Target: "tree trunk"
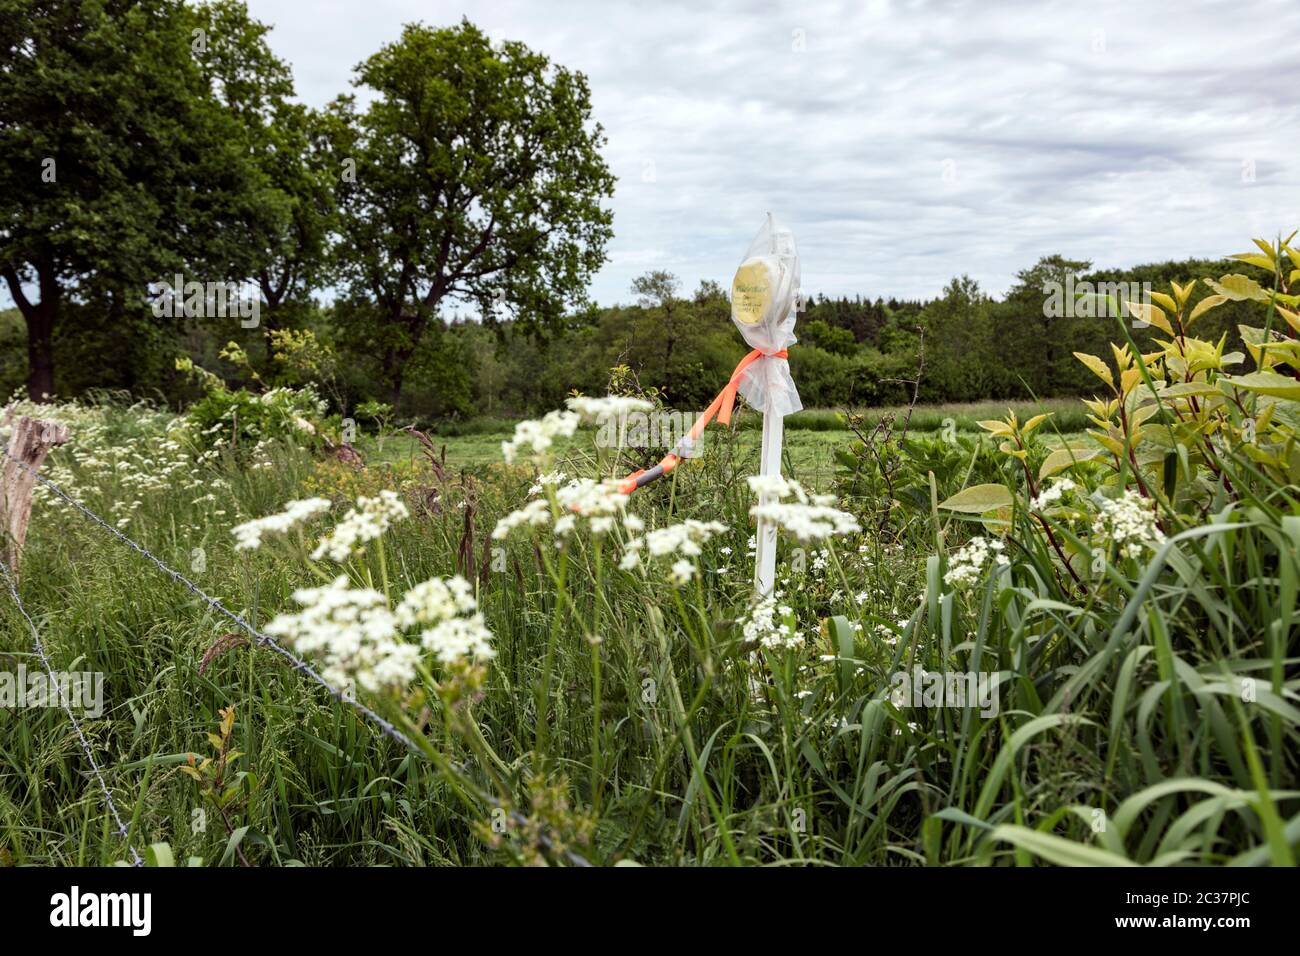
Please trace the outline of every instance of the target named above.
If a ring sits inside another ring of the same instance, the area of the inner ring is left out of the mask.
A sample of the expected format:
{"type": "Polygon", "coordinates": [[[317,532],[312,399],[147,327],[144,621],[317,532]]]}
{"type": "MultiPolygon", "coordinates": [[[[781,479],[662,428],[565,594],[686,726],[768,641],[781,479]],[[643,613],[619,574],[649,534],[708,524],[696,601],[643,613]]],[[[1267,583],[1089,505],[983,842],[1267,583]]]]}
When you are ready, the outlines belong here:
{"type": "Polygon", "coordinates": [[[382,366],[384,381],[388,389],[388,401],[396,412],[399,405],[406,361],[408,356],[402,354],[400,350],[390,348],[385,351],[382,366]]]}
{"type": "Polygon", "coordinates": [[[27,319],[29,375],[27,385],[29,398],[36,402],[46,402],[54,393],[52,340],[53,336],[55,304],[43,302],[34,308],[32,316],[27,319]]]}
{"type": "Polygon", "coordinates": [[[266,302],[266,316],[261,322],[261,330],[265,353],[265,359],[269,367],[274,355],[274,345],[270,333],[281,328],[276,320],[276,314],[280,304],[284,297],[289,280],[287,274],[282,276],[279,285],[273,284],[268,273],[263,270],[258,280],[260,290],[266,302]]]}
{"type": "Polygon", "coordinates": [[[420,312],[399,311],[388,320],[401,327],[405,333],[402,345],[389,345],[385,350],[382,362],[382,369],[384,380],[388,387],[388,400],[396,412],[399,406],[405,369],[408,363],[420,345],[426,330],[427,320],[420,312]]]}
{"type": "Polygon", "coordinates": [[[29,399],[41,403],[54,395],[52,339],[60,298],[60,291],[55,270],[47,260],[38,267],[38,282],[41,295],[38,302],[32,303],[24,293],[18,272],[10,267],[0,269],[11,295],[24,319],[27,331],[29,373],[27,382],[29,399]]]}

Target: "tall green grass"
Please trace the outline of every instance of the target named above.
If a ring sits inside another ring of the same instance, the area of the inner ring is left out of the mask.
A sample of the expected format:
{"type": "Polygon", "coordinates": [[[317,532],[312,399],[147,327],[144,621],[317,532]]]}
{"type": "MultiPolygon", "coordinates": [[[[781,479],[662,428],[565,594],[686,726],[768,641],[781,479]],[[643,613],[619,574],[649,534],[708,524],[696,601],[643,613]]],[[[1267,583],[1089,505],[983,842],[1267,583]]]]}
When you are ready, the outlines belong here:
{"type": "MultiPolygon", "coordinates": [[[[1295,615],[1300,523],[1279,500],[1214,512],[1200,530],[1172,538],[1155,559],[1080,596],[1062,589],[1042,539],[1018,523],[1012,564],[961,595],[943,586],[944,551],[965,534],[958,520],[920,509],[885,533],[839,543],[827,556],[782,545],[781,596],[808,630],[808,649],[757,671],[738,626],[749,598],[747,451],[727,440],[638,496],[634,508],[653,525],[689,517],[725,521],[733,530],[705,550],[700,581],[683,590],[619,571],[581,538],[568,550],[562,592],[534,546],[517,540],[496,554],[484,540],[495,519],[524,500],[532,475],[496,466],[440,485],[430,472],[324,466],[288,448],[276,451],[274,467],[252,471],[227,454],[210,473],[231,483],[205,511],[176,489],[147,496],[128,532],[256,623],[291,605],[291,591],[315,581],[303,564],[272,548],[249,556],[232,551],[229,526],[310,493],[348,500],[360,489],[407,482],[407,494],[436,487],[437,506],[397,526],[384,540],[388,573],[407,583],[473,569],[498,651],[481,698],[468,705],[487,749],[446,728],[434,699],[406,704],[463,779],[512,803],[597,864],[629,859],[648,864],[1292,864],[1300,833],[1295,615]],[[890,700],[890,675],[916,666],[999,673],[999,714],[987,720],[969,709],[899,708],[890,700]]],[[[42,507],[34,517],[21,587],[57,667],[106,673],[106,716],[85,723],[138,847],[166,842],[174,859],[240,866],[239,850],[254,864],[444,865],[532,860],[539,851],[519,829],[494,836],[492,806],[462,800],[445,775],[395,745],[265,652],[233,645],[199,668],[230,625],[81,519],[42,507]],[[208,755],[220,708],[236,707],[234,789],[227,822],[215,814],[180,767],[190,753],[208,755]]],[[[126,858],[61,710],[0,711],[0,852],[13,864],[107,864],[126,858]]],[[[24,624],[8,599],[0,599],[0,668],[34,664],[24,624]]],[[[88,490],[86,503],[103,512],[112,500],[88,490]]],[[[571,474],[591,464],[585,452],[563,465],[571,474]]]]}

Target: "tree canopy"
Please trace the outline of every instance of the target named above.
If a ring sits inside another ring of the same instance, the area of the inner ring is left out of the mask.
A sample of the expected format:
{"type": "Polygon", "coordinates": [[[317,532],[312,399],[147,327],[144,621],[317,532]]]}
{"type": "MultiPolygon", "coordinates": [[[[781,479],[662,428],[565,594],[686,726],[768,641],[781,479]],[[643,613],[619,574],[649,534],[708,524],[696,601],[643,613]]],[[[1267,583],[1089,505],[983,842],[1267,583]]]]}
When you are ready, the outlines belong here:
{"type": "Polygon", "coordinates": [[[614,180],[600,154],[604,132],[592,120],[587,80],[515,41],[493,45],[482,31],[466,21],[447,30],[409,24],[398,41],[387,45],[357,68],[356,82],[377,94],[366,111],[358,113],[353,98],[341,98],[333,108],[340,121],[338,153],[349,165],[340,187],[341,239],[336,265],[354,314],[372,311],[374,319],[353,329],[380,355],[380,371],[391,401],[399,400],[406,367],[422,346],[444,299],[473,302],[489,323],[508,316],[522,330],[538,333],[557,330],[567,309],[583,303],[588,279],[604,260],[604,248],[612,233],[612,216],[601,204],[612,192],[614,180]]]}

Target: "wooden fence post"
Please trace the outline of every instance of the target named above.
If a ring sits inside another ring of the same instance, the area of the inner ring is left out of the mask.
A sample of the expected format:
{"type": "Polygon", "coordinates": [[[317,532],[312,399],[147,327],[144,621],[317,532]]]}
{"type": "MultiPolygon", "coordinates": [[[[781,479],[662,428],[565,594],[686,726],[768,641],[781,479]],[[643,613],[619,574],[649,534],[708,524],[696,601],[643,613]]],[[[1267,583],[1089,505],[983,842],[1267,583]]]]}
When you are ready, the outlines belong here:
{"type": "Polygon", "coordinates": [[[17,578],[29,521],[36,473],[51,449],[68,441],[69,433],[66,425],[23,416],[14,424],[8,446],[8,457],[4,463],[0,493],[0,527],[3,531],[6,563],[17,578]]]}

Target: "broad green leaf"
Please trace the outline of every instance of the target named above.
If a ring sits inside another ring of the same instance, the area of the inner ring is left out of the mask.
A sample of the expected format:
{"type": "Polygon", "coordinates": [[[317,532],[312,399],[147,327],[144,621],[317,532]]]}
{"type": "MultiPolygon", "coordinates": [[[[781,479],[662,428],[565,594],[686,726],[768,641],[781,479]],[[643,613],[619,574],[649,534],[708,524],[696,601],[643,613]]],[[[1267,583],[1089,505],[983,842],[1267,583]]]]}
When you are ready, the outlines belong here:
{"type": "Polygon", "coordinates": [[[1152,292],[1151,297],[1157,304],[1168,312],[1175,313],[1178,311],[1178,305],[1172,297],[1164,293],[1152,292]]]}
{"type": "Polygon", "coordinates": [[[1031,417],[1022,428],[1022,434],[1027,435],[1040,426],[1045,421],[1055,413],[1049,412],[1031,417]]]}
{"type": "Polygon", "coordinates": [[[1002,825],[995,828],[990,835],[990,839],[1004,841],[1026,850],[1050,863],[1062,866],[1126,867],[1139,865],[1125,857],[1091,845],[1075,842],[1062,837],[1015,825],[1002,825]]]}
{"type": "Polygon", "coordinates": [[[966,488],[939,504],[938,508],[965,513],[980,514],[1002,508],[1011,507],[1014,501],[1012,493],[1006,486],[999,484],[982,484],[966,488]]]}
{"type": "Polygon", "coordinates": [[[1262,370],[1240,376],[1226,377],[1223,381],[1239,389],[1291,400],[1300,400],[1300,383],[1295,378],[1267,370],[1262,370]]]}
{"type": "Polygon", "coordinates": [[[1170,335],[1174,335],[1173,327],[1163,311],[1155,304],[1129,302],[1128,308],[1132,315],[1139,320],[1155,327],[1170,335]]]}
{"type": "Polygon", "coordinates": [[[1095,447],[1066,446],[1052,451],[1042,463],[1038,476],[1041,480],[1056,474],[1076,464],[1091,460],[1102,454],[1101,450],[1095,447]]]}
{"type": "Polygon", "coordinates": [[[1252,265],[1256,266],[1271,273],[1275,271],[1275,264],[1273,260],[1265,256],[1252,253],[1231,255],[1230,258],[1252,265]]]}
{"type": "Polygon", "coordinates": [[[1203,314],[1217,307],[1227,301],[1227,297],[1223,295],[1218,294],[1209,296],[1200,301],[1192,310],[1188,318],[1187,322],[1189,326],[1198,318],[1203,314]]]}
{"type": "Polygon", "coordinates": [[[980,427],[991,433],[995,436],[1008,436],[1012,434],[1012,430],[1008,424],[1004,422],[996,420],[986,420],[977,422],[980,427]]]}
{"type": "Polygon", "coordinates": [[[1293,330],[1300,333],[1300,315],[1293,311],[1285,309],[1280,305],[1276,305],[1275,308],[1293,330]]]}
{"type": "Polygon", "coordinates": [[[1096,356],[1080,352],[1073,352],[1074,356],[1109,386],[1114,387],[1114,380],[1110,370],[1103,360],[1096,356]]]}
{"type": "Polygon", "coordinates": [[[1204,382],[1199,381],[1195,382],[1182,382],[1160,390],[1159,394],[1162,399],[1196,397],[1220,394],[1220,390],[1214,385],[1204,382]]]}
{"type": "Polygon", "coordinates": [[[1222,277],[1218,281],[1206,279],[1207,284],[1219,294],[1232,301],[1267,301],[1269,296],[1256,281],[1240,274],[1230,274],[1222,277]]]}
{"type": "Polygon", "coordinates": [[[151,861],[153,866],[157,867],[170,868],[175,866],[174,856],[169,844],[165,842],[158,842],[150,845],[146,852],[147,859],[151,861]]]}

